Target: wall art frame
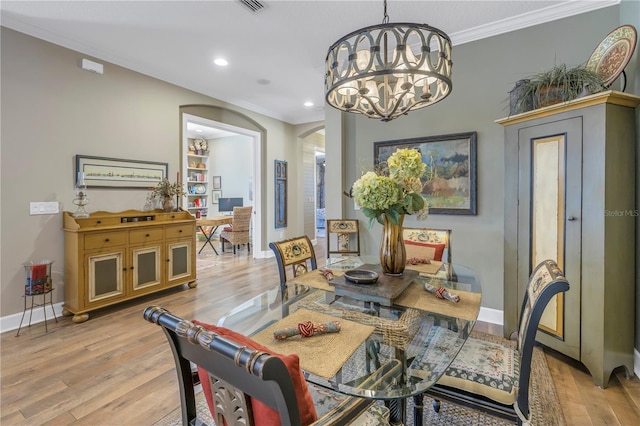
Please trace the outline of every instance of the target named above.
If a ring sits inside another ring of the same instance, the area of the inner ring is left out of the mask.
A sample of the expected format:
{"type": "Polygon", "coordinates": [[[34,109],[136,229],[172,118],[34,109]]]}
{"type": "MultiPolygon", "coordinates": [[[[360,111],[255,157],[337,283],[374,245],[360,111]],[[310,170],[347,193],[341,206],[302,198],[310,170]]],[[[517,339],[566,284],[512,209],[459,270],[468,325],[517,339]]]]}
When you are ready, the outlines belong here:
{"type": "Polygon", "coordinates": [[[212,204],[219,204],[219,199],[222,198],[222,190],[214,190],[216,189],[212,190],[212,204]]]}
{"type": "Polygon", "coordinates": [[[113,188],[140,189],[148,189],[157,185],[159,182],[168,177],[168,163],[94,156],[82,155],[75,155],[75,176],[77,177],[79,172],[85,173],[85,182],[87,187],[98,188],[96,187],[113,188]]]}
{"type": "Polygon", "coordinates": [[[221,189],[221,176],[212,176],[212,189],[221,189]]]}
{"type": "Polygon", "coordinates": [[[274,160],[274,177],[275,199],[275,228],[282,228],[287,227],[287,186],[288,166],[286,161],[278,160],[274,160]]]}
{"type": "Polygon", "coordinates": [[[477,140],[477,132],[467,132],[454,134],[375,142],[374,147],[374,163],[376,170],[384,166],[388,157],[399,148],[414,148],[421,152],[423,162],[427,164],[428,182],[423,189],[422,193],[429,203],[429,214],[465,215],[477,215],[477,166],[476,162],[477,140]]]}

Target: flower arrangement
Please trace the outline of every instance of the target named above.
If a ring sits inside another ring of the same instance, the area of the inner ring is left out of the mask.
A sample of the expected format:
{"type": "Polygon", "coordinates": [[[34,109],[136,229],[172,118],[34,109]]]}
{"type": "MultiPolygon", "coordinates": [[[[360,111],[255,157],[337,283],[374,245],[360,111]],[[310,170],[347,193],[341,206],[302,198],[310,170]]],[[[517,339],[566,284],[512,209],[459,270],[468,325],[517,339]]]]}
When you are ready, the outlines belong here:
{"type": "Polygon", "coordinates": [[[428,215],[428,203],[421,193],[425,183],[422,178],[426,176],[427,165],[422,162],[421,153],[415,149],[398,149],[387,159],[386,166],[380,173],[371,171],[364,174],[353,185],[352,194],[356,203],[361,206],[365,216],[369,218],[369,226],[372,226],[374,219],[383,224],[382,213],[393,223],[397,225],[402,214],[417,215],[418,220],[425,220],[428,215]]]}
{"type": "Polygon", "coordinates": [[[183,189],[182,184],[177,183],[172,183],[166,178],[165,178],[157,184],[157,186],[150,188],[151,194],[150,199],[161,199],[169,197],[180,196],[186,195],[183,189]]]}

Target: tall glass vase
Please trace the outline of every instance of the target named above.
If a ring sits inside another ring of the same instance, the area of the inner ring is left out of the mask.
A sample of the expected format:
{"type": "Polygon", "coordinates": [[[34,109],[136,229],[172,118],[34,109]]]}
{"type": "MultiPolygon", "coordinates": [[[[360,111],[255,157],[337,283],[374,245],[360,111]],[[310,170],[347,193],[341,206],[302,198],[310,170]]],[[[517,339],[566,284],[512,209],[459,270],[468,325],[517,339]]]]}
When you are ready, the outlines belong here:
{"type": "Polygon", "coordinates": [[[406,251],[403,238],[403,226],[404,214],[400,215],[398,224],[392,223],[383,213],[383,232],[380,250],[380,262],[383,272],[388,275],[402,275],[406,265],[406,251]]]}

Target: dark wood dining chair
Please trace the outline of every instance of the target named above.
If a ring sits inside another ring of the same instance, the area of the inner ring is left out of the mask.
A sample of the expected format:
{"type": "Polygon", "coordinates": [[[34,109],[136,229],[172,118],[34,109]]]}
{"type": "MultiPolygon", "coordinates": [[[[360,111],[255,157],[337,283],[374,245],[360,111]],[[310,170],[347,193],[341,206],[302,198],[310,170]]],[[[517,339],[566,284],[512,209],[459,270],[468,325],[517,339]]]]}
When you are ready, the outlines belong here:
{"type": "Polygon", "coordinates": [[[360,244],[359,221],[356,219],[328,219],[326,228],[327,234],[327,259],[332,255],[349,256],[360,256],[360,244]]]}
{"type": "MultiPolygon", "coordinates": [[[[284,426],[314,425],[345,425],[357,420],[378,425],[386,424],[388,420],[388,408],[374,404],[375,400],[345,396],[331,391],[335,404],[323,417],[317,418],[314,400],[300,369],[297,355],[283,355],[271,354],[263,347],[246,337],[225,328],[185,320],[158,306],[150,306],[142,313],[145,319],[162,327],[172,351],[178,376],[183,425],[206,425],[197,416],[195,392],[191,364],[195,364],[198,368],[203,387],[212,416],[217,425],[258,425],[265,421],[270,424],[277,422],[284,426]]],[[[399,379],[401,372],[400,361],[392,360],[366,379],[361,386],[383,388],[391,381],[399,379]]]]}
{"type": "Polygon", "coordinates": [[[269,246],[274,253],[277,261],[280,280],[280,294],[284,296],[286,287],[287,275],[287,269],[291,269],[292,277],[317,269],[317,263],[314,249],[310,239],[306,235],[294,238],[270,243],[269,246]]]}
{"type": "Polygon", "coordinates": [[[516,341],[500,338],[482,339],[470,337],[445,373],[435,386],[428,390],[427,394],[435,398],[434,409],[439,410],[439,399],[449,400],[458,404],[463,403],[491,414],[506,418],[517,424],[530,423],[530,411],[529,390],[533,352],[540,319],[548,303],[554,295],[569,290],[570,285],[554,260],[545,260],[535,267],[530,276],[520,313],[519,329],[516,341]]]}

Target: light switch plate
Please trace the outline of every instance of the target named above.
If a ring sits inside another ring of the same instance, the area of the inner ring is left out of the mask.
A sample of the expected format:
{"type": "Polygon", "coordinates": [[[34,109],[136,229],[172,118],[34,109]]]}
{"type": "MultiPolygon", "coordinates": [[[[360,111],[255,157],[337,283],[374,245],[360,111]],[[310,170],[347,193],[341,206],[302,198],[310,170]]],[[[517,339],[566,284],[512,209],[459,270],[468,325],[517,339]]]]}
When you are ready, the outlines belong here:
{"type": "Polygon", "coordinates": [[[30,202],[30,215],[42,215],[55,214],[59,213],[59,202],[30,202]]]}

